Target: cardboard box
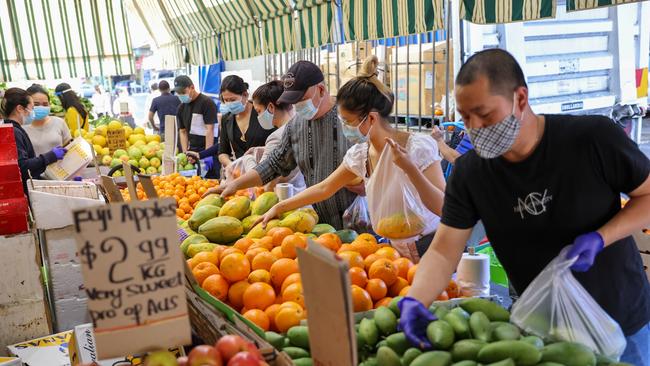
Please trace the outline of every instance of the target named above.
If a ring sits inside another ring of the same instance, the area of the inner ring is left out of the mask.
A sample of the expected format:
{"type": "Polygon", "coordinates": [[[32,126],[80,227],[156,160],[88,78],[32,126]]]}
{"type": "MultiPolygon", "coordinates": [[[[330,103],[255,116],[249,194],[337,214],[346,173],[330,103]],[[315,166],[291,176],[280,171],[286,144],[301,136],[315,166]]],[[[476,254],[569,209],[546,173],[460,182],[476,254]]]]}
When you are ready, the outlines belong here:
{"type": "Polygon", "coordinates": [[[26,198],[23,194],[21,197],[0,200],[0,235],[11,235],[26,232],[29,230],[28,219],[28,203],[26,198]]]}
{"type": "Polygon", "coordinates": [[[16,161],[0,161],[0,183],[14,181],[21,181],[21,176],[19,167],[16,161]]]}
{"type": "Polygon", "coordinates": [[[0,366],[21,366],[23,365],[20,359],[16,357],[0,357],[0,366]]]}
{"type": "Polygon", "coordinates": [[[74,237],[74,230],[72,226],[67,226],[63,228],[44,230],[45,246],[45,250],[47,254],[47,261],[50,266],[57,264],[79,263],[77,252],[77,246],[74,237]]]}
{"type": "Polygon", "coordinates": [[[0,161],[4,161],[17,162],[18,157],[17,155],[17,151],[13,126],[9,124],[0,124],[0,161]]]}
{"type": "MultiPolygon", "coordinates": [[[[437,42],[435,48],[435,69],[432,64],[434,47],[430,44],[422,44],[421,67],[419,64],[420,60],[418,55],[420,51],[420,45],[414,45],[392,48],[391,63],[412,63],[408,65],[391,65],[390,84],[395,94],[395,85],[397,85],[396,99],[394,111],[399,115],[406,115],[417,116],[421,112],[423,116],[432,116],[434,104],[441,101],[445,93],[446,87],[445,83],[446,75],[446,42],[437,42]]],[[[450,89],[453,88],[453,80],[450,79],[450,89]]]]}
{"type": "Polygon", "coordinates": [[[56,317],[56,331],[63,331],[73,329],[76,325],[89,322],[91,321],[88,311],[87,298],[66,298],[55,301],[54,306],[56,317]]]}
{"type": "Polygon", "coordinates": [[[70,366],[68,355],[68,344],[72,335],[72,331],[68,331],[30,340],[8,346],[9,352],[14,355],[20,358],[23,363],[29,366],[70,366]]]}
{"type": "Polygon", "coordinates": [[[77,263],[69,262],[64,264],[55,263],[55,264],[50,263],[49,270],[52,285],[51,289],[54,300],[70,298],[86,297],[85,289],[83,283],[83,278],[81,270],[81,265],[77,263]]]}
{"type": "Polygon", "coordinates": [[[19,178],[18,180],[5,181],[0,183],[0,200],[25,197],[25,194],[23,188],[22,182],[19,178]]]}

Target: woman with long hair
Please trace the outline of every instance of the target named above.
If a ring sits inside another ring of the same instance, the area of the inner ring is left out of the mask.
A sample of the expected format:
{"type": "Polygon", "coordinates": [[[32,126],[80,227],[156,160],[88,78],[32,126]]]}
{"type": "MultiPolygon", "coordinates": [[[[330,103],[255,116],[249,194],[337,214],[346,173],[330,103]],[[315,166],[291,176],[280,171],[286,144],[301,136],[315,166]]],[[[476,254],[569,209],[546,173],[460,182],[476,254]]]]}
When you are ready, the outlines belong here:
{"type": "Polygon", "coordinates": [[[86,110],[76,92],[72,89],[70,85],[66,83],[61,83],[55,87],[55,95],[60,99],[61,104],[65,111],[64,119],[70,131],[76,131],[82,129],[88,132],[89,126],[88,118],[89,114],[86,110]]]}

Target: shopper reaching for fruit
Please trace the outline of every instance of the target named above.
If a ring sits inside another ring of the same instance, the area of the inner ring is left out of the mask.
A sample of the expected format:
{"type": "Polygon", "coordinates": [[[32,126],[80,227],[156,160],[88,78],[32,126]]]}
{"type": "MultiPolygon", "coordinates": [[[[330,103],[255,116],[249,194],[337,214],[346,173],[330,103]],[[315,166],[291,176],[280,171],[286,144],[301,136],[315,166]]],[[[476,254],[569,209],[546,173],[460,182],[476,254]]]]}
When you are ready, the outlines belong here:
{"type": "MultiPolygon", "coordinates": [[[[337,98],[339,117],[346,138],[355,145],[348,150],[342,162],[336,170],[321,182],[293,197],[277,204],[259,220],[265,224],[272,219],[287,211],[325,200],[347,185],[361,178],[365,182],[369,202],[380,197],[370,196],[380,193],[368,190],[370,180],[377,167],[383,152],[391,150],[395,156],[395,164],[401,168],[418,192],[421,200],[417,205],[426,207],[423,219],[424,227],[421,238],[415,242],[404,242],[396,246],[401,254],[416,260],[426,249],[437,227],[442,206],[445,183],[440,164],[440,159],[435,141],[429,136],[421,134],[412,134],[400,131],[392,127],[389,121],[389,115],[393,109],[394,98],[389,88],[380,82],[377,77],[377,58],[373,56],[365,60],[356,78],[346,83],[339,91],[337,98]],[[384,149],[388,143],[391,149],[384,149]]],[[[389,187],[385,187],[384,194],[389,194],[389,187]]]]}
{"type": "Polygon", "coordinates": [[[456,79],[456,101],[475,149],[458,158],[448,183],[440,226],[428,250],[422,259],[408,296],[400,302],[401,316],[400,325],[412,344],[428,343],[421,324],[426,307],[444,290],[460,259],[471,229],[478,220],[482,220],[494,249],[516,291],[521,294],[542,269],[570,243],[567,259],[576,258],[572,268],[577,279],[602,308],[620,325],[627,339],[627,347],[621,360],[639,366],[650,366],[650,288],[637,247],[630,235],[650,223],[650,161],[615,123],[603,116],[538,115],[532,111],[528,98],[528,89],[522,69],[512,55],[503,50],[493,49],[475,53],[461,68],[456,79]],[[620,193],[630,196],[628,204],[621,210],[620,193]]]}

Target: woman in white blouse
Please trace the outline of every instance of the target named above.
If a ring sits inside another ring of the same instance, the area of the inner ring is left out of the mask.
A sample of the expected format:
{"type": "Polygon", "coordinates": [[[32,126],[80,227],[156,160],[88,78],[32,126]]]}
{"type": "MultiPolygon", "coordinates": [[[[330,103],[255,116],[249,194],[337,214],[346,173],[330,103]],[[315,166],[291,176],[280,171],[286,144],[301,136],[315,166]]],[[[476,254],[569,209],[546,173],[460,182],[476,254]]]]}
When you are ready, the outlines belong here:
{"type": "Polygon", "coordinates": [[[55,116],[50,116],[50,109],[49,96],[46,90],[38,84],[34,84],[25,91],[31,96],[34,103],[34,119],[32,123],[27,125],[22,125],[28,135],[33,145],[36,156],[47,152],[58,146],[64,146],[71,138],[71,134],[67,125],[63,119],[55,116]]]}
{"type": "Polygon", "coordinates": [[[392,243],[400,253],[417,261],[426,250],[439,223],[444,198],[445,182],[441,167],[437,144],[429,135],[408,133],[393,128],[390,123],[389,116],[393,108],[394,98],[389,88],[380,82],[377,77],[377,58],[372,56],[363,63],[357,77],[346,83],[339,91],[337,97],[339,116],[345,136],[354,144],[347,152],[342,163],[327,179],[297,195],[274,206],[261,220],[265,223],[284,212],[327,199],[349,183],[362,179],[367,184],[378,162],[386,144],[390,144],[395,157],[394,161],[411,181],[417,190],[426,212],[424,217],[425,229],[416,243],[392,243]]]}

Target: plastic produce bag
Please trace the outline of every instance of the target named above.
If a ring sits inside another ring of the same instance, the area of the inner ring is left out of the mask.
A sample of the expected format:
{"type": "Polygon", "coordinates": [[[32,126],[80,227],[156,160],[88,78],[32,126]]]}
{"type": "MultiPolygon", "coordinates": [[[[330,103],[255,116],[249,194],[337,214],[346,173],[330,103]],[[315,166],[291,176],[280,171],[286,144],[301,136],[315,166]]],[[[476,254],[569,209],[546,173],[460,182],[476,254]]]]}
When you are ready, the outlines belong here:
{"type": "MultiPolygon", "coordinates": [[[[229,165],[225,169],[225,178],[226,182],[230,182],[238,178],[254,168],[256,164],[253,157],[249,155],[245,155],[235,160],[229,165]]],[[[255,196],[255,188],[248,188],[246,194],[253,200],[255,196]]]]}
{"type": "Polygon", "coordinates": [[[359,233],[371,233],[372,229],[368,212],[368,204],[365,196],[357,196],[353,202],[345,211],[342,217],[345,230],[346,229],[351,229],[359,233]]]}
{"type": "Polygon", "coordinates": [[[570,267],[576,259],[565,259],[569,247],[565,247],[560,253],[535,279],[524,292],[512,308],[511,321],[529,333],[551,340],[561,340],[581,343],[590,348],[597,353],[618,360],[626,347],[626,340],[620,327],[596,302],[572,274],[570,267]]]}
{"type": "Polygon", "coordinates": [[[393,155],[390,145],[386,144],[375,169],[368,181],[366,187],[369,211],[373,230],[379,235],[394,241],[404,242],[415,241],[425,228],[424,215],[426,209],[423,205],[417,191],[405,174],[393,161],[393,155]]]}

